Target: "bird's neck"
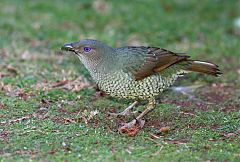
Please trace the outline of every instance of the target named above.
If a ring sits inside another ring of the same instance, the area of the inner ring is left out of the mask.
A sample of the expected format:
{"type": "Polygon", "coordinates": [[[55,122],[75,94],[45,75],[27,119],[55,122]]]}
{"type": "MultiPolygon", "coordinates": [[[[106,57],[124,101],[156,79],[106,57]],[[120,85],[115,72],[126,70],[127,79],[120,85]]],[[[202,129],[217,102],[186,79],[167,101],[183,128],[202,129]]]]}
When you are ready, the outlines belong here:
{"type": "MultiPolygon", "coordinates": [[[[111,62],[110,61],[109,63],[109,58],[100,58],[94,59],[83,57],[79,57],[80,60],[84,65],[87,69],[94,80],[94,81],[98,83],[98,82],[113,70],[114,66],[115,65],[111,62]]],[[[111,60],[114,62],[114,59],[110,59],[111,60]]]]}

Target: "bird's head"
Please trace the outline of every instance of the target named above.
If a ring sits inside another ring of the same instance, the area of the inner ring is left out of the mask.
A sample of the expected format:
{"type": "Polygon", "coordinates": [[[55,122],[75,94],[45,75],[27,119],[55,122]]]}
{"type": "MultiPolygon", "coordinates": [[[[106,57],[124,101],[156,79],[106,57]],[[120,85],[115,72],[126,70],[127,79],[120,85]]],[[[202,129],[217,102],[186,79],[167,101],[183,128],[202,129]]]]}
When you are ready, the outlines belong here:
{"type": "Polygon", "coordinates": [[[106,55],[112,54],[110,53],[114,50],[112,48],[101,42],[96,40],[86,39],[87,40],[82,40],[78,42],[64,44],[61,49],[62,50],[74,52],[80,59],[91,59],[89,60],[96,59],[100,59],[106,55]]]}
{"type": "Polygon", "coordinates": [[[62,46],[61,50],[68,51],[75,53],[79,58],[81,61],[90,72],[96,71],[108,68],[109,69],[107,66],[108,66],[111,61],[114,56],[114,49],[103,43],[99,41],[95,40],[85,39],[87,40],[82,40],[78,42],[71,43],[65,44],[62,46]]]}

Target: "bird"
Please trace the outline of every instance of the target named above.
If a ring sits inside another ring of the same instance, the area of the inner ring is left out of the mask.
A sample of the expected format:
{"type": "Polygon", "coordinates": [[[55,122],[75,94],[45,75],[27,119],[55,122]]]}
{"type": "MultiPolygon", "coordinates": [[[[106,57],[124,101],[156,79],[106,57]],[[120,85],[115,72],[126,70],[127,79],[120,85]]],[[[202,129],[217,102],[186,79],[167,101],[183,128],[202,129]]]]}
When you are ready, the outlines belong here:
{"type": "Polygon", "coordinates": [[[86,39],[76,42],[64,44],[61,48],[61,50],[73,52],[80,60],[89,72],[91,76],[101,90],[113,97],[133,100],[134,102],[121,113],[116,114],[119,115],[126,115],[139,101],[143,100],[148,101],[146,107],[136,118],[129,122],[122,125],[118,130],[121,133],[130,132],[127,130],[135,129],[140,130],[144,124],[144,116],[156,107],[156,97],[171,86],[177,78],[191,72],[197,72],[215,76],[221,76],[221,72],[216,64],[204,61],[190,59],[190,56],[183,53],[176,53],[163,48],[147,46],[129,46],[113,48],[100,41],[91,39],[86,39]]]}

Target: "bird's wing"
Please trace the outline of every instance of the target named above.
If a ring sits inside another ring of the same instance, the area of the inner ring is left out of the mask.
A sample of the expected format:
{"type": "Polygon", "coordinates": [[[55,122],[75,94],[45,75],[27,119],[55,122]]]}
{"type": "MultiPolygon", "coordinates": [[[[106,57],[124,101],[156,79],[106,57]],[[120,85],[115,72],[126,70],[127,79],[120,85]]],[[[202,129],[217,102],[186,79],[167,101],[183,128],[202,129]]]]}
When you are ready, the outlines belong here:
{"type": "Polygon", "coordinates": [[[141,80],[149,76],[162,71],[172,65],[180,62],[186,60],[190,57],[189,56],[183,55],[178,54],[167,50],[165,49],[154,47],[124,47],[127,49],[121,48],[118,50],[121,51],[121,55],[123,56],[122,62],[123,60],[122,66],[124,71],[127,72],[131,72],[136,80],[141,80]]]}

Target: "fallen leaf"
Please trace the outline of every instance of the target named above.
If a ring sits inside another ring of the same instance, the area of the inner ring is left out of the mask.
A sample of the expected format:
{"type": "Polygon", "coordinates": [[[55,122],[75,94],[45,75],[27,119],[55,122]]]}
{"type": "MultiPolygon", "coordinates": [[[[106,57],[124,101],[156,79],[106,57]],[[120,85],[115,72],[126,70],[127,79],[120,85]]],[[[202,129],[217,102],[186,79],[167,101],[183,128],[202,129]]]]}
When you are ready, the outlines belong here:
{"type": "Polygon", "coordinates": [[[161,127],[159,130],[160,133],[168,133],[170,131],[170,127],[166,126],[168,127],[161,127]]]}

